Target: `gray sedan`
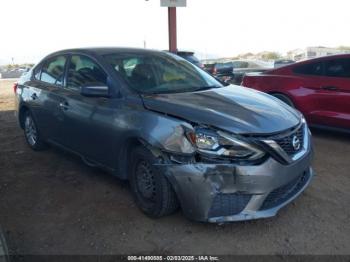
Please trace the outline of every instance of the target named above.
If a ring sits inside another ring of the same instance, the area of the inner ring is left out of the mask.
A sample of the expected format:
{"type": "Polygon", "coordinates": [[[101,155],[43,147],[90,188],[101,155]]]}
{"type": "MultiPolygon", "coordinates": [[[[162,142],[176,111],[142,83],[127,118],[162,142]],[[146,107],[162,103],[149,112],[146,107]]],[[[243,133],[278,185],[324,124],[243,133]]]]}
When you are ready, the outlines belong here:
{"type": "Polygon", "coordinates": [[[159,217],[173,213],[180,205],[185,216],[198,221],[221,222],[255,219],[274,216],[278,210],[300,195],[310,182],[314,173],[311,168],[312,148],[311,136],[306,121],[300,113],[282,102],[268,95],[239,86],[224,86],[204,71],[172,53],[140,49],[118,48],[87,48],[60,51],[47,56],[19,81],[15,89],[18,120],[29,146],[35,150],[43,150],[50,144],[80,156],[88,165],[100,167],[121,179],[129,180],[136,203],[144,213],[152,217],[159,217]]]}

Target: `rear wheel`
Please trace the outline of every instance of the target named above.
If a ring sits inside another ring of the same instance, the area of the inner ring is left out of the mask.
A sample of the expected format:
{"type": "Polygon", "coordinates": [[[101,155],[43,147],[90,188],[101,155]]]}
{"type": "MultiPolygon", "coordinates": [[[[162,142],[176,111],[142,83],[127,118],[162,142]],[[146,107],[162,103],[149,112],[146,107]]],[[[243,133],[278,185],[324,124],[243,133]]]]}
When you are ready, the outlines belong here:
{"type": "Polygon", "coordinates": [[[289,97],[286,96],[282,94],[270,94],[273,96],[277,98],[285,103],[290,106],[294,108],[295,108],[295,106],[289,97]]]}
{"type": "Polygon", "coordinates": [[[133,150],[131,155],[130,182],[133,195],[137,205],[148,216],[157,218],[168,215],[174,212],[178,209],[178,201],[175,193],[171,185],[167,179],[153,164],[157,162],[157,160],[150,151],[143,147],[139,146],[133,150]]]}
{"type": "Polygon", "coordinates": [[[25,138],[28,144],[32,149],[37,151],[42,150],[46,148],[46,145],[44,141],[41,136],[36,123],[30,111],[26,111],[25,113],[24,120],[24,130],[25,138]]]}

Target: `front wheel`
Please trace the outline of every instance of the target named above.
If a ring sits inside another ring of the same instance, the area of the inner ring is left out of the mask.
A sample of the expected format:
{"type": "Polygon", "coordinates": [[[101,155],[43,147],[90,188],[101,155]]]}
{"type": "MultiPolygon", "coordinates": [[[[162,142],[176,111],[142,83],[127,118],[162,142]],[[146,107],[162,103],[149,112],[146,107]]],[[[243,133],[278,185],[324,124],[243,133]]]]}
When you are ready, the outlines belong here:
{"type": "Polygon", "coordinates": [[[46,148],[46,145],[41,136],[36,123],[30,111],[26,111],[28,112],[25,112],[24,121],[24,132],[26,141],[28,144],[32,149],[37,151],[42,150],[46,148]]]}
{"type": "Polygon", "coordinates": [[[171,185],[167,179],[153,164],[157,162],[157,159],[153,156],[151,152],[144,147],[141,146],[134,149],[131,155],[130,181],[132,192],[137,205],[148,216],[156,218],[168,215],[174,212],[178,209],[178,201],[175,193],[171,185]]]}

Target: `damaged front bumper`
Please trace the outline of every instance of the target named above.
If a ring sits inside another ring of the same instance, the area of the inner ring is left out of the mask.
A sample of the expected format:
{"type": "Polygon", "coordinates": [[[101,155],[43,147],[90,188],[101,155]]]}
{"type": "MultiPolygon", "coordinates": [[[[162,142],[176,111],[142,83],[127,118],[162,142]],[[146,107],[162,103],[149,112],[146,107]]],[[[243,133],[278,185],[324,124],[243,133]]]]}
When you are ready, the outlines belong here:
{"type": "Polygon", "coordinates": [[[235,221],[250,220],[275,216],[278,210],[289,203],[304,191],[309,184],[313,176],[313,171],[311,167],[312,154],[312,150],[309,149],[301,158],[287,165],[282,164],[271,157],[260,165],[244,166],[236,164],[208,164],[204,163],[186,164],[165,164],[158,166],[169,179],[173,186],[179,199],[184,213],[188,218],[199,221],[205,221],[215,223],[221,223],[235,221]]]}

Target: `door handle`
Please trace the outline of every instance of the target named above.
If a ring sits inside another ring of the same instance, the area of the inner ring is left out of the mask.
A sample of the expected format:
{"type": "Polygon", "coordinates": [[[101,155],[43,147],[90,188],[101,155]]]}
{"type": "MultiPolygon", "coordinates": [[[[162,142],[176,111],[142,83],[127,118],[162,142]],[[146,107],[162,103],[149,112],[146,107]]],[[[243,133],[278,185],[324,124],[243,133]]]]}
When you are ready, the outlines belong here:
{"type": "Polygon", "coordinates": [[[68,110],[69,108],[69,104],[66,102],[61,102],[59,105],[59,107],[63,110],[68,110]]]}
{"type": "Polygon", "coordinates": [[[338,91],[339,89],[335,86],[321,86],[322,91],[323,90],[334,91],[338,91]]]}
{"type": "Polygon", "coordinates": [[[34,100],[38,98],[37,94],[35,93],[34,92],[31,96],[32,99],[34,100]]]}

